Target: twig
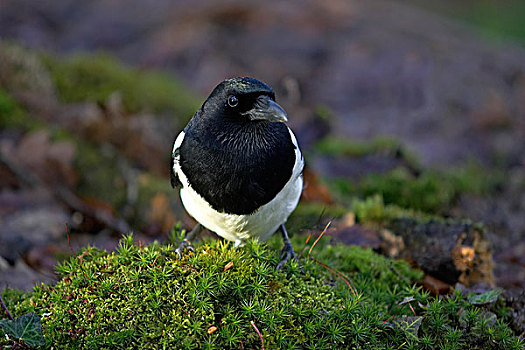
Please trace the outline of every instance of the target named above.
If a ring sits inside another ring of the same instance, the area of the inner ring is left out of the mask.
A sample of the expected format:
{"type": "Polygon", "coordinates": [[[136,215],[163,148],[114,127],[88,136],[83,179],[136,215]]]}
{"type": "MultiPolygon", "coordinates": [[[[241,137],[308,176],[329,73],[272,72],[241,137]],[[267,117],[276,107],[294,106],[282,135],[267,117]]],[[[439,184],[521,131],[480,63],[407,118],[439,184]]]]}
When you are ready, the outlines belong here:
{"type": "Polygon", "coordinates": [[[408,304],[414,315],[415,316],[417,317],[417,315],[415,311],[409,301],[408,304]]]}
{"type": "Polygon", "coordinates": [[[1,292],[0,294],[0,298],[1,306],[5,313],[6,313],[10,320],[14,320],[13,316],[11,314],[7,308],[7,306],[5,304],[1,295],[1,292]]]}
{"type": "Polygon", "coordinates": [[[250,321],[251,324],[254,328],[259,336],[260,339],[262,344],[262,348],[260,349],[265,350],[264,343],[264,341],[262,335],[256,326],[254,322],[255,321],[250,321]]]}
{"type": "Polygon", "coordinates": [[[299,255],[298,258],[301,258],[307,247],[307,245],[312,236],[312,233],[310,233],[307,238],[305,242],[304,246],[299,255]]]}
{"type": "Polygon", "coordinates": [[[403,301],[398,304],[400,306],[404,304],[408,304],[414,315],[415,316],[417,317],[417,315],[410,302],[414,300],[414,298],[412,297],[405,297],[403,301]]]}
{"type": "Polygon", "coordinates": [[[314,242],[310,249],[308,253],[308,257],[310,257],[310,254],[313,249],[317,243],[320,239],[326,232],[331,223],[331,221],[329,221],[327,225],[326,225],[324,229],[318,237],[314,242]]]}
{"type": "Polygon", "coordinates": [[[70,242],[69,226],[66,223],[65,227],[66,231],[67,242],[72,254],[72,255],[76,255],[76,254],[70,242]]]}
{"type": "Polygon", "coordinates": [[[401,309],[399,306],[406,304],[408,304],[415,317],[417,317],[417,315],[410,302],[414,300],[414,298],[412,297],[405,297],[403,301],[396,305],[398,306],[396,311],[395,311],[393,315],[391,315],[388,319],[381,323],[380,327],[386,323],[388,321],[397,315],[401,309]]]}
{"type": "Polygon", "coordinates": [[[380,327],[383,326],[383,325],[395,316],[396,315],[391,315],[390,317],[385,320],[385,321],[381,323],[382,324],[378,326],[380,327]]]}
{"type": "Polygon", "coordinates": [[[317,263],[326,269],[335,274],[344,281],[353,293],[357,299],[359,295],[355,286],[350,278],[346,276],[342,273],[336,270],[329,267],[325,264],[321,262],[313,257],[310,257],[310,259],[317,263]]]}

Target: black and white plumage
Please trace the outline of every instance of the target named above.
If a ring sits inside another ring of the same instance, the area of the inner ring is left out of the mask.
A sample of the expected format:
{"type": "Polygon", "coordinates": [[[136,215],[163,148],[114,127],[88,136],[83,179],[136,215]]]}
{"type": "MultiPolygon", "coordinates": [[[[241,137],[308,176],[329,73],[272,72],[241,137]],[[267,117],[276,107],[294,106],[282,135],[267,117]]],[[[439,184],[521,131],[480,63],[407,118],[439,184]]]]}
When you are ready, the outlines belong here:
{"type": "Polygon", "coordinates": [[[284,227],[285,222],[298,203],[303,187],[302,173],[304,162],[296,139],[293,133],[283,122],[287,121],[286,112],[276,103],[273,90],[264,83],[252,78],[242,77],[223,81],[213,91],[174,142],[172,156],[171,179],[172,187],[180,187],[180,196],[187,212],[205,227],[238,246],[251,237],[257,237],[264,241],[281,227],[285,241],[284,260],[294,255],[284,227]]]}

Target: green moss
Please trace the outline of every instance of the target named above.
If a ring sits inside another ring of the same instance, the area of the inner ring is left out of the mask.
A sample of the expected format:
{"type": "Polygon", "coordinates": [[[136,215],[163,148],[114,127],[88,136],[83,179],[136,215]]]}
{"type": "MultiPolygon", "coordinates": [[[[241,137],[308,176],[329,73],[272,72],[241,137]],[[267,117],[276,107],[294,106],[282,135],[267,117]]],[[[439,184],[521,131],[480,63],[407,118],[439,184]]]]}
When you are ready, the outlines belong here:
{"type": "Polygon", "coordinates": [[[427,212],[439,213],[450,206],[456,198],[458,190],[449,179],[436,172],[429,171],[417,176],[413,175],[405,168],[399,167],[385,174],[371,174],[356,184],[353,190],[353,194],[363,197],[367,197],[379,193],[387,204],[394,204],[406,208],[412,208],[427,212]]]}
{"type": "Polygon", "coordinates": [[[7,127],[19,128],[25,130],[32,130],[37,129],[42,127],[41,123],[29,117],[29,116],[22,106],[21,106],[5,91],[0,88],[0,128],[9,128],[7,127]]]}
{"type": "Polygon", "coordinates": [[[418,166],[418,162],[416,156],[405,148],[400,141],[392,137],[377,137],[369,141],[360,141],[343,139],[332,136],[328,136],[318,141],[314,146],[314,150],[320,154],[338,156],[346,156],[359,157],[367,154],[380,153],[390,154],[405,159],[414,166],[418,166]]]}
{"type": "Polygon", "coordinates": [[[170,74],[153,71],[142,71],[138,69],[129,67],[107,55],[100,54],[98,55],[78,55],[65,59],[61,59],[48,56],[43,57],[44,62],[50,71],[60,95],[65,102],[93,101],[101,104],[105,103],[110,95],[117,91],[122,94],[123,102],[129,112],[150,111],[160,113],[173,113],[182,122],[188,120],[198,107],[197,99],[180,83],[170,74]]]}
{"type": "Polygon", "coordinates": [[[495,2],[487,0],[480,0],[472,2],[437,2],[433,1],[421,2],[413,2],[425,7],[441,12],[449,16],[471,24],[489,39],[501,41],[511,39],[518,40],[521,44],[525,44],[525,29],[523,25],[525,18],[525,5],[523,1],[519,0],[509,0],[502,2],[495,2]]]}
{"type": "Polygon", "coordinates": [[[465,11],[458,16],[480,27],[485,33],[494,38],[500,39],[507,37],[518,39],[525,44],[525,30],[523,26],[525,5],[522,1],[516,0],[512,0],[499,4],[495,4],[490,1],[481,1],[470,11],[465,11]]]}
{"type": "MultiPolygon", "coordinates": [[[[69,349],[150,348],[190,349],[261,348],[261,342],[251,322],[260,330],[267,349],[294,349],[368,348],[375,349],[408,348],[490,348],[520,349],[523,345],[511,332],[507,325],[498,319],[496,323],[485,322],[482,317],[466,317],[489,308],[472,305],[459,294],[435,300],[412,283],[422,275],[403,261],[391,261],[368,250],[340,245],[331,245],[328,240],[321,240],[312,253],[319,260],[349,277],[358,292],[357,297],[346,283],[312,260],[301,259],[306,273],[301,275],[295,262],[289,264],[286,271],[274,271],[281,239],[275,237],[266,245],[254,241],[239,249],[218,241],[204,242],[196,247],[197,253],[187,256],[181,261],[176,258],[171,245],[135,245],[131,237],[124,237],[115,253],[110,254],[89,247],[79,255],[56,268],[62,278],[55,286],[41,285],[28,294],[6,290],[3,295],[9,308],[15,315],[35,310],[42,318],[46,348],[69,349]],[[408,301],[421,320],[415,331],[403,326],[404,315],[412,315],[408,301]],[[468,312],[463,323],[459,322],[460,314],[468,312]]],[[[296,237],[293,242],[299,252],[304,243],[302,238],[296,237]]],[[[5,345],[9,342],[2,338],[1,342],[5,345]]]]}
{"type": "Polygon", "coordinates": [[[333,119],[334,119],[334,113],[330,107],[326,105],[322,104],[317,106],[316,106],[314,111],[316,116],[324,120],[329,121],[333,119]]]}
{"type": "Polygon", "coordinates": [[[471,160],[464,165],[447,171],[445,174],[445,178],[451,182],[457,194],[462,193],[468,193],[482,195],[490,194],[504,183],[505,179],[505,172],[497,169],[486,169],[480,165],[475,161],[471,160]]]}
{"type": "Polygon", "coordinates": [[[390,204],[385,204],[382,196],[377,194],[363,199],[358,199],[354,198],[351,205],[351,211],[355,214],[357,222],[366,223],[374,223],[383,224],[397,218],[411,218],[424,220],[432,218],[436,218],[436,216],[429,215],[417,210],[402,208],[396,205],[390,204]]]}
{"type": "Polygon", "coordinates": [[[486,194],[496,187],[501,180],[500,173],[486,171],[472,162],[463,167],[446,171],[428,170],[417,176],[413,174],[404,167],[399,167],[385,174],[372,174],[364,178],[352,188],[348,189],[348,194],[353,194],[362,197],[367,197],[379,193],[384,199],[385,203],[418,210],[429,213],[440,214],[446,213],[455,203],[460,194],[464,193],[479,194],[486,194]]]}
{"type": "Polygon", "coordinates": [[[375,139],[369,142],[357,142],[327,137],[316,144],[315,149],[319,154],[353,158],[360,157],[370,154],[383,153],[399,160],[399,166],[389,171],[378,174],[371,173],[355,182],[344,178],[333,178],[326,182],[330,189],[341,202],[349,204],[355,197],[366,198],[377,194],[381,195],[385,203],[438,215],[447,213],[462,193],[479,194],[489,194],[504,181],[503,172],[498,170],[487,170],[474,161],[467,161],[464,165],[445,170],[439,169],[423,169],[414,155],[394,139],[382,138],[375,139]]]}

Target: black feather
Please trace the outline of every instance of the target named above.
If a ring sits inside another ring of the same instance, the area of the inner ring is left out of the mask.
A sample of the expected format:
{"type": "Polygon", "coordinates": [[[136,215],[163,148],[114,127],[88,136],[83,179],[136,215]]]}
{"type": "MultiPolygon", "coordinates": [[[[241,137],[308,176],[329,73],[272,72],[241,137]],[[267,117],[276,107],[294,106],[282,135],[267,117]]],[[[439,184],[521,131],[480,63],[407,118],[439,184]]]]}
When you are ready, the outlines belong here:
{"type": "MultiPolygon", "coordinates": [[[[274,92],[268,85],[251,78],[239,78],[224,81],[216,87],[185,128],[185,136],[180,148],[180,166],[192,188],[200,195],[217,211],[240,215],[253,213],[261,206],[271,201],[282,189],[291,177],[295,161],[295,148],[286,124],[259,120],[254,122],[246,117],[245,112],[253,107],[257,97],[267,96],[274,100],[274,92]],[[232,94],[238,97],[239,103],[235,108],[228,106],[227,101],[232,94]]],[[[180,184],[180,180],[172,175],[172,183],[180,184]]]]}
{"type": "Polygon", "coordinates": [[[257,122],[243,125],[237,124],[220,125],[220,133],[216,125],[186,129],[186,133],[180,149],[180,160],[181,168],[193,189],[203,197],[215,210],[232,214],[250,214],[263,205],[271,201],[290,179],[295,161],[295,149],[286,125],[282,123],[257,122]]]}

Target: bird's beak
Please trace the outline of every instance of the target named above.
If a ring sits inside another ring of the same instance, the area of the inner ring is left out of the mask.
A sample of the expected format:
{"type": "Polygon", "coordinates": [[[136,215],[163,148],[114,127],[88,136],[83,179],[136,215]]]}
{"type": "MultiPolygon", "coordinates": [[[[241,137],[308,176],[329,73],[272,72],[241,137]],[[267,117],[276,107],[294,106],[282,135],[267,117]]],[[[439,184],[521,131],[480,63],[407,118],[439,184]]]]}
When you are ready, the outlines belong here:
{"type": "Polygon", "coordinates": [[[268,96],[259,96],[256,101],[253,108],[245,113],[252,120],[264,120],[272,122],[288,122],[287,115],[283,108],[272,99],[268,96]]]}

